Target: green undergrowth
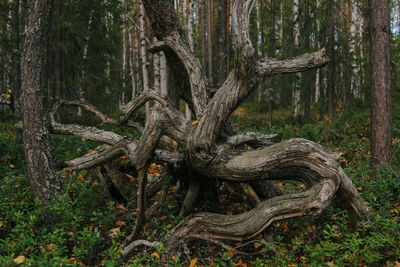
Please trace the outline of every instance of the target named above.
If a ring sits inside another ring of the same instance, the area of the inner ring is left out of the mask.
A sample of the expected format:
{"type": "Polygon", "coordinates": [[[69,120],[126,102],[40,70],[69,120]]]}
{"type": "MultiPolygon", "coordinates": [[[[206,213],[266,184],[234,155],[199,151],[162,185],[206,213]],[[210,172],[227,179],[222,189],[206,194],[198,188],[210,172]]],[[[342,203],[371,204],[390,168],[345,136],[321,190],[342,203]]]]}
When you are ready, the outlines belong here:
{"type": "MultiPolygon", "coordinates": [[[[229,244],[245,252],[261,252],[258,256],[246,257],[206,242],[195,242],[181,255],[170,254],[162,244],[154,249],[141,248],[132,255],[130,266],[188,266],[195,263],[199,266],[393,266],[400,261],[400,141],[400,119],[398,106],[394,106],[393,127],[393,166],[386,166],[379,172],[380,180],[370,178],[369,157],[369,115],[367,110],[347,111],[338,108],[334,120],[315,114],[311,122],[300,124],[287,123],[286,119],[269,130],[264,127],[252,126],[249,118],[232,116],[231,120],[237,129],[243,124],[246,130],[278,134],[277,141],[297,137],[310,139],[323,145],[333,151],[342,152],[341,163],[345,171],[353,181],[361,195],[371,208],[371,221],[360,224],[354,232],[350,229],[344,209],[336,202],[319,216],[277,222],[272,225],[273,242],[266,242],[263,235],[258,236],[256,241],[248,243],[233,242],[229,244]]],[[[13,122],[0,122],[0,266],[13,266],[20,262],[21,266],[120,266],[120,244],[131,230],[135,220],[134,203],[123,203],[116,200],[109,193],[107,181],[89,171],[76,172],[60,171],[59,175],[63,181],[63,189],[59,201],[40,209],[40,203],[32,198],[23,158],[23,146],[16,144],[13,122]]],[[[183,198],[170,187],[167,200],[154,217],[148,219],[143,234],[151,241],[158,241],[169,232],[179,222],[178,211],[183,198]]],[[[53,141],[58,169],[64,168],[64,161],[83,155],[100,144],[67,136],[54,136],[53,141]]],[[[219,211],[228,214],[247,211],[242,203],[228,203],[219,208],[209,201],[197,209],[219,211]]],[[[125,186],[132,189],[126,193],[135,200],[135,180],[125,186]]],[[[245,112],[252,115],[258,111],[245,106],[245,112]]],[[[127,129],[120,128],[121,134],[129,133],[127,129]]],[[[293,190],[300,185],[291,184],[293,190]]],[[[202,195],[202,200],[211,198],[202,195]]],[[[283,113],[274,116],[287,116],[283,113]]]]}

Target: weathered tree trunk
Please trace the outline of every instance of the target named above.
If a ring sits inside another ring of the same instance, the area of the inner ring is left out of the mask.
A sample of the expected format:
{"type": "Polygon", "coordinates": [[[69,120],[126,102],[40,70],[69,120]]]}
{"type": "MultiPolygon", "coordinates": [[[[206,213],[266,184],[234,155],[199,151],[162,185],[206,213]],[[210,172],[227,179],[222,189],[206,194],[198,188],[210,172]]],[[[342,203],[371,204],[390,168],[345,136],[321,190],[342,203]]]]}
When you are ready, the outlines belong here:
{"type": "MultiPolygon", "coordinates": [[[[236,0],[232,7],[232,33],[235,37],[236,63],[234,68],[216,92],[207,86],[205,71],[191,50],[186,35],[181,26],[172,1],[156,0],[143,0],[154,34],[158,41],[150,45],[149,50],[153,53],[164,51],[169,64],[173,63],[176,70],[170,73],[177,83],[180,95],[189,104],[197,122],[192,124],[169,99],[152,90],[147,90],[128,103],[118,120],[110,119],[92,106],[76,102],[62,103],[83,107],[92,112],[104,122],[114,126],[127,124],[132,127],[128,122],[136,110],[152,99],[161,105],[154,105],[146,119],[146,123],[142,136],[138,141],[111,132],[89,127],[59,124],[52,120],[53,131],[62,134],[70,134],[109,144],[107,148],[98,150],[66,163],[74,169],[90,168],[111,160],[124,154],[128,156],[132,165],[139,173],[139,180],[137,216],[133,233],[128,237],[123,255],[128,255],[137,244],[147,244],[152,246],[156,243],[140,241],[130,242],[139,234],[144,221],[146,196],[145,192],[146,178],[144,174],[151,160],[155,159],[176,164],[184,161],[187,167],[202,175],[194,177],[184,202],[186,208],[196,198],[188,196],[197,192],[200,184],[206,179],[221,179],[234,182],[257,182],[267,180],[296,180],[304,183],[308,189],[301,193],[275,197],[260,203],[258,207],[247,213],[234,216],[204,213],[195,214],[182,220],[162,242],[174,248],[188,240],[196,238],[217,242],[217,240],[243,240],[254,238],[274,221],[301,216],[319,214],[330,204],[335,196],[343,203],[353,223],[367,219],[368,211],[352,182],[344,173],[339,164],[339,154],[329,152],[316,143],[302,139],[292,139],[271,146],[273,136],[256,133],[247,133],[235,134],[227,129],[227,121],[234,110],[261,84],[275,75],[300,72],[319,67],[327,63],[324,50],[283,60],[266,57],[259,60],[250,39],[249,32],[250,15],[255,0],[236,0]],[[170,137],[176,141],[178,148],[175,153],[157,148],[162,135],[170,137]],[[238,153],[236,148],[246,144],[257,147],[257,150],[238,153]]],[[[52,114],[53,119],[58,106],[52,114]]]]}
{"type": "Polygon", "coordinates": [[[390,43],[390,13],[388,1],[384,1],[370,0],[371,46],[371,75],[372,79],[371,96],[371,163],[375,179],[377,176],[377,169],[391,164],[392,151],[391,134],[391,76],[390,43]]]}
{"type": "MultiPolygon", "coordinates": [[[[317,69],[316,71],[315,84],[315,96],[314,101],[316,104],[319,100],[320,96],[320,69],[317,69]]],[[[319,17],[317,15],[316,22],[317,31],[318,33],[320,32],[321,24],[319,17]]],[[[321,4],[321,0],[316,0],[316,6],[317,12],[320,12],[321,4]]],[[[318,34],[316,37],[316,43],[317,49],[320,49],[320,40],[318,34]]]]}
{"type": "Polygon", "coordinates": [[[21,97],[23,117],[23,136],[26,160],[32,192],[37,197],[46,205],[55,198],[57,193],[61,187],[61,183],[56,171],[52,149],[50,134],[50,124],[49,115],[47,109],[47,70],[46,72],[48,50],[47,49],[47,43],[50,18],[51,1],[44,0],[36,1],[31,0],[28,3],[29,8],[26,26],[24,48],[22,56],[22,92],[21,97]]]}

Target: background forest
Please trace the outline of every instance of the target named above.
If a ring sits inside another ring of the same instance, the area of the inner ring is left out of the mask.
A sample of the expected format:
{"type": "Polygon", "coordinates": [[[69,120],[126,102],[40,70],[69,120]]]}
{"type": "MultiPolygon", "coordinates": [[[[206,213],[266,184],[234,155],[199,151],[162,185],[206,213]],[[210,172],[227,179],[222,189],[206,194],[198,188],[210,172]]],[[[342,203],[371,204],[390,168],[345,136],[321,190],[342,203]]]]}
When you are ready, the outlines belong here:
{"type": "MultiPolygon", "coordinates": [[[[164,246],[138,249],[128,263],[135,266],[325,266],[400,266],[400,78],[398,68],[400,61],[400,1],[390,0],[391,31],[392,99],[392,128],[393,155],[390,164],[384,164],[375,176],[370,168],[370,126],[371,106],[370,31],[369,0],[257,0],[251,15],[251,38],[258,58],[271,57],[283,59],[326,48],[330,62],[323,67],[305,72],[274,77],[261,85],[229,118],[235,131],[256,131],[277,135],[276,141],[297,137],[309,139],[343,154],[339,162],[371,210],[372,231],[369,223],[361,223],[353,232],[347,221],[347,215],[339,204],[334,204],[319,216],[277,222],[254,242],[231,244],[244,252],[257,254],[245,256],[205,241],[197,242],[178,255],[171,255],[164,246]]],[[[25,33],[26,1],[0,1],[0,266],[12,266],[17,264],[37,266],[120,266],[120,244],[129,233],[135,220],[136,189],[137,179],[129,173],[127,156],[112,161],[125,176],[118,181],[123,189],[118,188],[99,170],[70,171],[64,163],[95,149],[98,144],[81,138],[61,135],[52,136],[58,170],[63,183],[61,200],[42,209],[38,200],[33,199],[25,164],[23,146],[15,124],[19,117],[12,105],[20,86],[11,59],[20,53],[25,33]]],[[[164,53],[149,53],[146,49],[155,39],[141,0],[106,1],[100,0],[54,0],[50,22],[47,90],[50,110],[60,99],[86,101],[112,118],[117,117],[128,102],[150,87],[177,101],[177,97],[169,93],[176,82],[169,73],[164,53]]],[[[231,0],[175,0],[175,7],[194,53],[198,56],[211,87],[219,88],[235,64],[234,43],[231,28],[231,0]]],[[[188,186],[185,182],[185,173],[176,173],[171,179],[173,186],[164,190],[166,199],[144,227],[143,236],[150,241],[158,241],[179,222],[179,210],[188,186]]],[[[194,206],[195,211],[211,211],[233,215],[251,210],[248,198],[235,194],[218,181],[210,181],[212,190],[201,191],[199,204],[194,206]]],[[[99,125],[101,121],[82,107],[63,107],[56,117],[60,122],[99,125]]],[[[275,185],[284,193],[303,191],[304,184],[281,181],[275,185]]],[[[166,166],[153,162],[147,172],[149,177],[161,177],[166,166]]],[[[134,132],[120,126],[117,132],[134,137],[140,136],[140,129],[134,132]]],[[[135,115],[137,122],[145,122],[146,110],[143,106],[135,115]]],[[[192,118],[187,106],[182,99],[178,105],[187,118],[192,118]]]]}

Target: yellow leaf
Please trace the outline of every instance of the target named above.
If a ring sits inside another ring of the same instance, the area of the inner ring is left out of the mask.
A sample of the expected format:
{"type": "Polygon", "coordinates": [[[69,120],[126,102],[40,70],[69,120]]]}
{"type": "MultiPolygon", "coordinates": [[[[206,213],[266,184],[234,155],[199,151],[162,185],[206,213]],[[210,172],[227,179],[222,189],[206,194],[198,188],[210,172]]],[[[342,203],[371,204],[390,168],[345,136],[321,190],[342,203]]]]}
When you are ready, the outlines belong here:
{"type": "Polygon", "coordinates": [[[108,235],[110,236],[108,237],[114,238],[120,231],[120,227],[116,228],[115,228],[108,230],[112,233],[108,235]]]}
{"type": "Polygon", "coordinates": [[[160,258],[159,254],[158,254],[154,252],[154,253],[151,254],[151,256],[153,256],[158,259],[160,259],[160,258]]]}
{"type": "MultiPolygon", "coordinates": [[[[394,213],[398,214],[399,212],[397,208],[394,208],[393,211],[394,213]]],[[[0,227],[1,227],[1,226],[0,225],[0,227]]]]}
{"type": "Polygon", "coordinates": [[[256,242],[254,244],[254,248],[257,249],[261,246],[262,246],[262,243],[256,242]]]}
{"type": "Polygon", "coordinates": [[[228,211],[225,213],[230,216],[232,216],[232,212],[228,211]]]}
{"type": "Polygon", "coordinates": [[[363,187],[362,189],[362,186],[361,186],[357,187],[358,192],[359,191],[362,191],[363,187]]]}
{"type": "Polygon", "coordinates": [[[14,164],[10,164],[9,166],[11,169],[15,168],[15,165],[14,164]]]}
{"type": "Polygon", "coordinates": [[[332,262],[326,262],[325,264],[331,267],[334,266],[334,261],[330,261],[332,262]]]}
{"type": "Polygon", "coordinates": [[[197,260],[197,258],[195,258],[191,260],[190,263],[189,267],[193,267],[196,266],[197,260]]]}
{"type": "Polygon", "coordinates": [[[67,262],[71,264],[75,262],[77,259],[75,257],[71,257],[67,262]]]}
{"type": "Polygon", "coordinates": [[[229,251],[228,254],[229,257],[232,258],[234,257],[234,253],[231,251],[229,251]]]}
{"type": "Polygon", "coordinates": [[[192,120],[192,125],[195,125],[199,123],[199,121],[197,120],[193,121],[192,120]]]}
{"type": "Polygon", "coordinates": [[[173,146],[177,146],[178,145],[176,141],[173,140],[172,143],[173,146]]]}
{"type": "Polygon", "coordinates": [[[17,258],[13,259],[14,263],[19,264],[20,264],[24,262],[25,258],[24,256],[18,256],[17,258]]]}
{"type": "Polygon", "coordinates": [[[69,236],[73,236],[75,234],[71,231],[66,234],[69,236]]]}
{"type": "Polygon", "coordinates": [[[95,182],[90,186],[93,188],[98,186],[100,185],[96,182],[95,182]]]}
{"type": "Polygon", "coordinates": [[[288,267],[295,267],[296,266],[295,263],[290,263],[289,262],[288,267]]]}
{"type": "Polygon", "coordinates": [[[88,153],[90,153],[94,152],[91,148],[90,150],[89,148],[88,153]]]}
{"type": "Polygon", "coordinates": [[[5,223],[0,221],[0,228],[4,225],[4,224],[5,223]]]}
{"type": "Polygon", "coordinates": [[[114,223],[118,226],[125,226],[126,224],[126,222],[122,221],[117,221],[114,223]]]}

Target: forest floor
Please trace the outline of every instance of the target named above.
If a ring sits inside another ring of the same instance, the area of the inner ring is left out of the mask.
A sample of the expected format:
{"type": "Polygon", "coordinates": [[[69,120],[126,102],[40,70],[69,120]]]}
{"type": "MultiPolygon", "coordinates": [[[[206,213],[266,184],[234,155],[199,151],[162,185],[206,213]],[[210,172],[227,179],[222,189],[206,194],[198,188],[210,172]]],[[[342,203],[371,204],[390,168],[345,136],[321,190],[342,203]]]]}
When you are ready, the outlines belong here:
{"type": "MultiPolygon", "coordinates": [[[[246,257],[204,242],[195,242],[180,255],[172,255],[161,245],[155,249],[140,248],[130,261],[130,266],[400,266],[400,95],[396,94],[393,101],[393,164],[382,169],[379,180],[372,179],[370,175],[369,158],[369,108],[346,108],[338,104],[333,121],[322,115],[315,106],[309,123],[292,123],[287,109],[274,111],[274,127],[266,130],[266,111],[263,106],[245,102],[232,116],[231,121],[237,131],[256,131],[278,134],[277,141],[295,137],[301,137],[315,141],[334,151],[342,151],[341,165],[353,181],[364,200],[370,205],[372,227],[362,222],[354,232],[349,229],[347,215],[335,201],[321,216],[275,222],[265,235],[261,235],[254,241],[247,243],[230,243],[243,252],[259,252],[256,256],[246,257]],[[273,240],[266,241],[263,236],[268,236],[273,240]]],[[[32,198],[23,157],[23,147],[17,144],[11,114],[1,114],[0,137],[0,266],[28,265],[35,266],[120,266],[120,244],[132,229],[135,219],[135,204],[120,202],[110,194],[108,183],[91,171],[71,172],[67,170],[60,171],[64,186],[60,201],[42,209],[36,208],[41,204],[32,198]]],[[[150,241],[159,240],[179,222],[179,209],[185,194],[185,185],[180,191],[175,185],[168,189],[166,201],[146,223],[142,236],[150,241]]],[[[251,207],[238,196],[231,196],[222,183],[219,197],[216,191],[203,190],[194,211],[208,211],[231,215],[248,211],[251,207]]],[[[53,136],[58,168],[62,169],[64,161],[86,153],[98,144],[67,136],[53,136]]],[[[137,179],[126,170],[126,158],[122,157],[114,162],[127,174],[125,194],[135,200],[137,179]]],[[[304,185],[289,182],[276,184],[286,193],[303,190],[304,185]]],[[[148,173],[154,177],[158,177],[163,167],[153,162],[148,173]]],[[[215,181],[210,181],[211,187],[216,188],[215,181]]]]}

